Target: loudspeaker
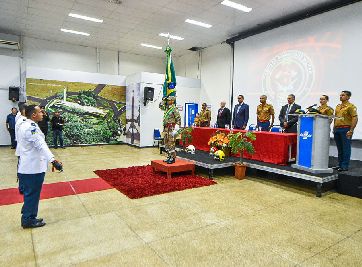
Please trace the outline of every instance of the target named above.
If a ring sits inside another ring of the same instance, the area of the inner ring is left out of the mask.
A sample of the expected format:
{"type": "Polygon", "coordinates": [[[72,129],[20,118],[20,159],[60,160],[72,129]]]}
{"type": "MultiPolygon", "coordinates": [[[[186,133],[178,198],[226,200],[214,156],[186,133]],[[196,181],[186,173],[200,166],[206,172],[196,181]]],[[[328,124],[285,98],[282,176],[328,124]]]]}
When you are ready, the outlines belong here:
{"type": "Polygon", "coordinates": [[[20,88],[18,87],[9,87],[9,100],[13,101],[16,102],[14,101],[19,101],[19,94],[20,88]]]}
{"type": "Polygon", "coordinates": [[[144,101],[148,100],[152,101],[154,97],[154,88],[150,87],[144,87],[144,101]]]}

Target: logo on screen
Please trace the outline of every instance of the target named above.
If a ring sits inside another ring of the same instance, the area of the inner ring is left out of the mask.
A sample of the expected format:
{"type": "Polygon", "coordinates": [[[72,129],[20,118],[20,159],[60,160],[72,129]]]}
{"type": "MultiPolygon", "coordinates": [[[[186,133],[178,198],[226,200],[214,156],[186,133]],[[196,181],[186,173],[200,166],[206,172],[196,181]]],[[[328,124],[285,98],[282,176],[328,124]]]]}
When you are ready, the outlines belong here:
{"type": "Polygon", "coordinates": [[[297,50],[288,50],[274,56],[265,69],[263,74],[262,87],[265,94],[267,94],[276,106],[281,107],[286,101],[288,94],[294,94],[298,102],[302,102],[304,98],[307,98],[313,86],[315,78],[315,69],[312,61],[304,52],[297,50]]]}
{"type": "Polygon", "coordinates": [[[310,135],[308,131],[304,131],[304,132],[300,134],[300,137],[304,140],[305,140],[312,137],[311,133],[310,135]]]}

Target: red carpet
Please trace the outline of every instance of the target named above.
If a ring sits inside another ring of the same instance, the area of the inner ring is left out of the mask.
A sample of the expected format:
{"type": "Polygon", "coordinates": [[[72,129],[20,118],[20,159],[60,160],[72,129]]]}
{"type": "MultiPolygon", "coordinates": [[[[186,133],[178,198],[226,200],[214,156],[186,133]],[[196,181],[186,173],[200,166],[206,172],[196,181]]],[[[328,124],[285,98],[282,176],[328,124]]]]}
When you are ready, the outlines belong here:
{"type": "MultiPolygon", "coordinates": [[[[68,182],[62,182],[47,184],[43,184],[41,195],[41,199],[46,199],[65,196],[78,194],[91,192],[104,190],[112,188],[108,183],[99,178],[92,178],[90,179],[80,180],[76,180],[68,182]]],[[[8,205],[23,202],[23,196],[19,194],[18,189],[16,188],[6,189],[0,190],[0,206],[4,205],[8,205]]]]}
{"type": "Polygon", "coordinates": [[[173,174],[172,178],[168,179],[167,178],[165,173],[153,172],[152,166],[149,165],[145,166],[137,166],[133,167],[103,170],[98,170],[94,172],[115,188],[132,199],[140,198],[160,194],[205,186],[216,184],[214,181],[199,176],[187,174],[187,175],[181,173],[173,174]]]}

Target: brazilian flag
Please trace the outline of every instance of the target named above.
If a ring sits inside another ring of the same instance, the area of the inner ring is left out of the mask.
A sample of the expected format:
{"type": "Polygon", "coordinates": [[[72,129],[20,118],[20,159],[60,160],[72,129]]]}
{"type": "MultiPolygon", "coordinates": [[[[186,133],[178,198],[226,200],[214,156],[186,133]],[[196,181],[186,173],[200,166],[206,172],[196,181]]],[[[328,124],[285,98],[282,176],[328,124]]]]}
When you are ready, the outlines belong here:
{"type": "Polygon", "coordinates": [[[163,87],[163,97],[173,96],[176,97],[176,77],[173,63],[171,54],[172,50],[172,49],[168,44],[165,50],[166,54],[166,68],[165,79],[163,87]]]}

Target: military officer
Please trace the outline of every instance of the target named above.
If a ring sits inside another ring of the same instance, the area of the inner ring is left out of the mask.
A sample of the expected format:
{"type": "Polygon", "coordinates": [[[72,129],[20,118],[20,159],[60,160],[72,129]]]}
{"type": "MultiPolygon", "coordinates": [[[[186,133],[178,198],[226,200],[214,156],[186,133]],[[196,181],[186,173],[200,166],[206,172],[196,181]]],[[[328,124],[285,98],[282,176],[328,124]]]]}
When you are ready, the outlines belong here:
{"type": "Polygon", "coordinates": [[[202,109],[200,113],[199,124],[200,122],[200,127],[210,127],[211,116],[211,112],[208,108],[207,110],[207,104],[205,103],[202,104],[202,109]]]}
{"type": "Polygon", "coordinates": [[[328,116],[333,116],[334,112],[333,108],[332,108],[329,106],[327,104],[329,100],[329,97],[326,95],[322,95],[320,98],[320,106],[316,109],[318,110],[320,114],[328,116]]]}
{"type": "MultiPolygon", "coordinates": [[[[27,119],[25,116],[25,114],[26,104],[22,104],[24,105],[19,106],[19,111],[15,119],[15,136],[16,140],[18,140],[18,136],[20,132],[20,130],[22,126],[27,119]]],[[[19,151],[21,151],[21,147],[22,143],[20,142],[18,142],[16,149],[15,154],[18,158],[18,165],[20,156],[19,151]]],[[[19,184],[18,189],[20,194],[23,194],[23,188],[21,182],[19,178],[18,172],[17,170],[17,175],[19,184]]]]}
{"type": "Polygon", "coordinates": [[[334,127],[333,131],[336,144],[338,152],[338,166],[333,167],[339,171],[348,171],[351,153],[351,140],[353,133],[358,121],[358,117],[357,110],[356,106],[349,102],[351,95],[351,91],[342,91],[340,94],[340,99],[341,103],[336,106],[335,113],[334,127]]]}
{"type": "Polygon", "coordinates": [[[266,103],[267,97],[266,95],[262,95],[261,97],[260,95],[260,103],[262,103],[257,106],[257,127],[262,131],[269,131],[270,128],[273,127],[274,121],[274,113],[275,115],[274,109],[272,105],[266,103]],[[270,121],[271,118],[271,123],[270,121]]]}
{"type": "Polygon", "coordinates": [[[42,120],[43,114],[39,106],[34,105],[26,106],[25,113],[27,120],[22,125],[18,134],[18,141],[22,144],[18,152],[20,157],[18,171],[20,180],[23,187],[24,203],[22,209],[21,226],[24,228],[33,228],[45,226],[43,219],[37,217],[41,190],[48,164],[50,161],[55,166],[59,165],[59,162],[55,160],[53,155],[45,142],[44,136],[37,124],[37,122],[42,120]]]}
{"type": "Polygon", "coordinates": [[[175,104],[176,97],[172,96],[169,96],[164,99],[166,103],[164,110],[165,110],[163,120],[163,130],[165,150],[166,150],[168,156],[165,162],[171,164],[175,162],[176,156],[175,146],[176,140],[177,131],[179,130],[179,126],[181,123],[181,117],[179,112],[175,104]]]}

